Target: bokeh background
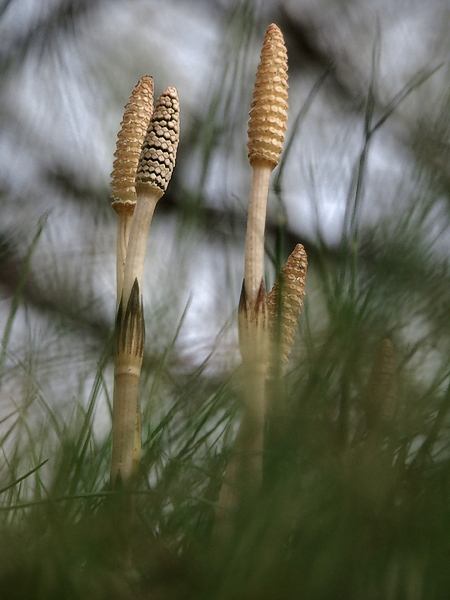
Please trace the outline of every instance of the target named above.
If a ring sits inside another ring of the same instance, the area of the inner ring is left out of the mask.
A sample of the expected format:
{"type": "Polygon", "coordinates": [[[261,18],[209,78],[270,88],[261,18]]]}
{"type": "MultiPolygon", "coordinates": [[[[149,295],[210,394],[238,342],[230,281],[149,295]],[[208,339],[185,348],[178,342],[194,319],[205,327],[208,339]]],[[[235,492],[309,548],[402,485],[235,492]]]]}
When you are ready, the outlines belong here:
{"type": "Polygon", "coordinates": [[[448,598],[450,542],[450,169],[450,4],[443,0],[0,0],[0,595],[21,599],[201,598],[219,600],[304,598],[308,600],[427,600],[448,598]],[[272,177],[266,235],[267,289],[297,242],[304,243],[309,259],[305,303],[286,376],[267,385],[269,404],[262,490],[247,511],[238,512],[236,534],[229,545],[218,543],[213,531],[219,491],[240,418],[243,400],[236,317],[243,274],[244,239],[251,174],[246,155],[246,131],[254,78],[265,30],[272,21],[283,30],[289,55],[290,112],[284,154],[272,177]],[[153,74],[157,95],[170,85],[178,89],[181,107],[181,137],[175,171],[165,196],[158,203],[148,242],[144,297],[146,345],[140,393],[143,447],[135,499],[135,527],[127,531],[109,484],[117,214],[110,208],[109,185],[116,140],[124,107],[138,78],[153,74]],[[393,360],[380,366],[379,347],[393,360]]]}
{"type": "MultiPolygon", "coordinates": [[[[181,141],[173,180],[157,209],[149,240],[145,297],[147,373],[163,359],[175,381],[195,372],[213,383],[227,378],[239,363],[235,315],[243,273],[244,235],[250,172],[246,157],[246,127],[255,71],[266,26],[275,21],[284,33],[289,54],[290,112],[287,138],[289,149],[275,174],[269,209],[267,277],[270,286],[277,268],[298,241],[304,243],[310,255],[309,293],[312,319],[320,330],[322,316],[320,286],[316,284],[314,257],[319,250],[331,263],[338,257],[341,239],[352,230],[350,203],[360,182],[355,206],[367,277],[376,272],[381,247],[392,261],[402,234],[411,252],[406,265],[384,282],[398,300],[387,303],[376,317],[388,324],[390,311],[396,311],[396,325],[385,325],[406,339],[418,369],[431,360],[435,372],[449,343],[441,338],[447,270],[450,181],[449,106],[450,7],[446,0],[375,0],[206,0],[4,0],[0,8],[0,315],[2,395],[0,414],[6,428],[16,411],[35,411],[37,396],[59,411],[88,399],[101,356],[108,355],[114,318],[116,216],[109,206],[109,183],[117,134],[124,106],[137,80],[144,74],[153,75],[157,94],[170,84],[178,88],[181,105],[181,141]],[[429,288],[420,261],[432,255],[439,267],[429,288]],[[418,235],[431,255],[413,254],[418,235]],[[384,120],[368,140],[364,127],[384,120]]],[[[95,426],[107,433],[110,424],[107,401],[99,406],[95,426]]],[[[111,396],[112,365],[107,357],[103,384],[106,397],[111,396]]],[[[43,417],[42,408],[29,414],[43,417]]]]}

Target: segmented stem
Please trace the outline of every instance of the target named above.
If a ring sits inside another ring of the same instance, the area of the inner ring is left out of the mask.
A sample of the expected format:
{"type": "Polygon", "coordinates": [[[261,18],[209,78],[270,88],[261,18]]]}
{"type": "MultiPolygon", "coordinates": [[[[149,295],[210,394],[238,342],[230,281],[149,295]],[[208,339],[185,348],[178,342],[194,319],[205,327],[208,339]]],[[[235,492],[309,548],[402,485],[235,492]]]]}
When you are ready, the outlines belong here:
{"type": "Polygon", "coordinates": [[[115,391],[113,413],[113,443],[111,469],[111,481],[113,488],[120,486],[129,487],[133,480],[139,463],[140,449],[140,439],[137,441],[136,430],[137,418],[139,414],[138,395],[138,389],[144,350],[145,328],[141,293],[136,279],[125,312],[121,302],[116,319],[116,355],[115,378],[115,391]]]}
{"type": "MultiPolygon", "coordinates": [[[[137,200],[129,235],[123,281],[123,286],[116,324],[116,360],[113,437],[113,454],[111,476],[112,485],[116,486],[119,479],[125,485],[130,485],[139,465],[141,444],[138,391],[144,348],[145,332],[142,299],[142,281],[148,234],[156,204],[166,189],[173,170],[178,142],[179,126],[179,107],[177,93],[174,88],[168,88],[157,100],[152,118],[142,147],[136,172],[136,188],[137,200]]],[[[122,241],[126,238],[125,230],[122,234],[122,241]]]]}
{"type": "Polygon", "coordinates": [[[256,75],[255,85],[248,129],[248,154],[252,172],[252,181],[248,213],[245,253],[244,279],[239,308],[238,322],[240,347],[243,364],[245,407],[232,455],[225,471],[225,479],[220,492],[215,531],[216,535],[223,537],[231,534],[234,526],[230,511],[244,507],[258,490],[262,479],[264,428],[266,410],[265,385],[267,374],[269,349],[267,299],[264,284],[264,237],[270,174],[279,161],[287,118],[287,56],[282,34],[278,27],[272,23],[267,30],[256,75]]]}

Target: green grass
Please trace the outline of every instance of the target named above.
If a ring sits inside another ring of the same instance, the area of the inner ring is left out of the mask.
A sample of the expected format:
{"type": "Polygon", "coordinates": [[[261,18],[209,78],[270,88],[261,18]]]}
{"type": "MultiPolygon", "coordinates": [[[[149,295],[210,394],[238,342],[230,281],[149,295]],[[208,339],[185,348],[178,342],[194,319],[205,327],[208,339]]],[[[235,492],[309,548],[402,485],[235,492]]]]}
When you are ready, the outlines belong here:
{"type": "Polygon", "coordinates": [[[310,250],[308,291],[300,324],[300,334],[288,374],[273,390],[275,407],[266,455],[265,484],[249,513],[238,515],[239,528],[230,543],[217,545],[211,537],[214,509],[242,400],[239,371],[223,378],[210,378],[201,367],[189,373],[171,371],[172,342],[147,371],[143,384],[143,453],[138,491],[135,496],[136,520],[131,531],[124,531],[118,516],[124,505],[122,496],[109,492],[110,437],[94,434],[95,415],[101,404],[109,404],[111,343],[106,344],[86,403],[74,401],[70,410],[60,411],[51,406],[37,384],[5,424],[0,515],[0,588],[10,598],[283,598],[446,598],[449,584],[448,555],[450,548],[449,407],[449,285],[446,261],[427,234],[427,211],[418,207],[414,212],[366,232],[357,249],[358,268],[352,269],[351,294],[342,275],[353,258],[343,253],[334,256],[317,247],[310,250]],[[387,335],[394,343],[398,366],[399,388],[395,417],[369,436],[365,421],[365,390],[378,344],[387,335]],[[44,416],[36,423],[27,419],[32,405],[44,416]],[[427,370],[420,366],[427,359],[427,370]]]}
{"type": "MultiPolygon", "coordinates": [[[[19,306],[27,310],[22,294],[45,223],[34,231],[4,333],[0,361],[3,390],[12,409],[3,416],[0,473],[0,597],[29,600],[137,599],[274,600],[301,598],[307,600],[390,600],[447,599],[450,582],[450,430],[450,278],[443,234],[449,229],[447,216],[439,233],[431,233],[438,197],[432,187],[418,177],[416,197],[407,199],[408,208],[364,228],[359,219],[371,139],[404,99],[435,71],[418,74],[374,119],[373,81],[369,91],[362,148],[356,164],[348,198],[345,229],[339,247],[330,249],[322,239],[307,244],[309,263],[306,303],[299,322],[299,334],[287,375],[271,386],[273,410],[269,418],[263,487],[252,505],[236,516],[238,527],[231,541],[218,543],[212,535],[215,510],[225,464],[230,454],[243,403],[240,369],[210,374],[207,362],[194,369],[176,355],[176,343],[184,322],[182,290],[177,288],[177,269],[167,271],[171,281],[157,293],[160,306],[147,312],[153,337],[146,341],[152,354],[145,363],[141,390],[143,445],[137,493],[132,494],[136,518],[129,528],[123,526],[122,512],[128,508],[131,497],[109,491],[110,433],[98,427],[99,413],[107,423],[111,416],[112,338],[105,339],[96,368],[81,368],[71,396],[58,397],[38,368],[40,345],[52,344],[56,334],[50,327],[40,340],[29,322],[30,351],[13,348],[14,323],[19,306]],[[388,336],[396,352],[398,391],[394,417],[369,429],[367,421],[367,388],[378,345],[388,336]],[[165,344],[151,343],[160,335],[165,344]]],[[[183,241],[210,236],[209,212],[203,205],[206,181],[218,142],[232,143],[220,117],[236,101],[227,78],[242,82],[251,30],[243,29],[241,62],[229,61],[219,79],[224,84],[210,100],[210,113],[191,141],[198,149],[201,166],[195,193],[178,183],[176,202],[191,199],[178,221],[181,257],[183,241]]],[[[268,233],[267,249],[276,273],[292,248],[286,222],[281,217],[278,229],[268,233]]],[[[274,185],[280,215],[284,218],[283,175],[294,158],[290,141],[274,185]]],[[[292,128],[292,140],[296,140],[310,104],[326,82],[326,73],[318,81],[292,128]]],[[[223,237],[224,261],[231,260],[226,251],[241,232],[232,225],[223,237]]],[[[71,351],[58,362],[58,370],[70,369],[71,351]]],[[[72,339],[62,323],[55,339],[72,339]]],[[[236,23],[248,22],[238,14],[236,23]]]]}

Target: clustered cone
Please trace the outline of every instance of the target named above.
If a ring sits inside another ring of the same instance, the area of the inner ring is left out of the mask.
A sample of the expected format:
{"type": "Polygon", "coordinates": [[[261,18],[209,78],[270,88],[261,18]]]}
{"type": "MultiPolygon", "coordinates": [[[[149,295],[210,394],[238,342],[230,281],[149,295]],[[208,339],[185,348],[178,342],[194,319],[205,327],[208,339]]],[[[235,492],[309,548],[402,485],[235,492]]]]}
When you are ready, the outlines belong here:
{"type": "Polygon", "coordinates": [[[282,269],[280,277],[273,287],[267,298],[267,304],[269,316],[269,329],[271,342],[275,345],[274,354],[281,357],[282,362],[287,364],[289,355],[293,345],[298,316],[303,305],[302,299],[305,295],[305,285],[307,266],[307,256],[303,246],[299,243],[290,255],[282,269]]]}
{"type": "Polygon", "coordinates": [[[273,168],[278,164],[285,136],[288,106],[287,61],[287,53],[282,33],[275,24],[271,24],[267,30],[256,75],[255,84],[248,128],[248,155],[250,164],[257,160],[264,160],[269,162],[273,168]]]}
{"type": "Polygon", "coordinates": [[[139,160],[136,176],[136,187],[145,186],[156,188],[164,193],[171,177],[175,162],[179,136],[179,102],[177,92],[174,87],[168,87],[157,100],[152,119],[145,138],[139,160]]]}
{"type": "Polygon", "coordinates": [[[149,76],[143,76],[138,82],[132,92],[129,101],[126,105],[120,132],[118,136],[113,167],[111,186],[111,196],[114,200],[112,206],[116,211],[133,213],[136,200],[135,179],[141,150],[153,112],[153,79],[149,76]]]}

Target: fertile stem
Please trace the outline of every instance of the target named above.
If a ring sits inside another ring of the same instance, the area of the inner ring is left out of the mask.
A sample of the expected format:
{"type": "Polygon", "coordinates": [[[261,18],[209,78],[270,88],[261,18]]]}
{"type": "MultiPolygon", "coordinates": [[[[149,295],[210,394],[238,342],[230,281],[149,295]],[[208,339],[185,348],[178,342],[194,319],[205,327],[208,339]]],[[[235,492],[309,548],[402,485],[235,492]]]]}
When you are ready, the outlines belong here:
{"type": "Polygon", "coordinates": [[[140,441],[136,435],[136,421],[139,414],[138,405],[138,390],[144,347],[145,332],[142,301],[139,285],[136,278],[124,313],[122,303],[120,303],[116,322],[116,354],[115,387],[113,422],[113,446],[111,470],[111,480],[113,488],[118,487],[130,487],[136,474],[140,455],[140,441]]]}
{"type": "MultiPolygon", "coordinates": [[[[179,106],[177,93],[174,88],[168,88],[158,99],[141,151],[137,168],[135,182],[137,201],[131,224],[127,249],[121,296],[116,324],[116,381],[114,405],[113,452],[111,479],[113,487],[117,485],[120,478],[123,485],[128,486],[132,484],[139,465],[141,441],[140,436],[140,413],[138,399],[138,391],[144,348],[145,334],[142,298],[143,274],[148,234],[156,204],[166,190],[175,162],[179,131],[179,106]]],[[[122,244],[127,239],[127,224],[124,220],[122,232],[122,244]]]]}
{"type": "Polygon", "coordinates": [[[226,468],[225,479],[220,493],[215,533],[222,537],[232,533],[234,523],[229,519],[230,511],[245,507],[258,490],[262,479],[264,427],[266,409],[265,386],[269,361],[269,337],[266,295],[264,284],[264,236],[270,173],[279,161],[287,118],[287,55],[282,34],[278,27],[272,23],[267,30],[256,75],[255,85],[248,129],[248,154],[252,172],[252,183],[249,204],[245,253],[244,280],[239,309],[239,338],[244,374],[245,409],[232,456],[226,468]]]}

